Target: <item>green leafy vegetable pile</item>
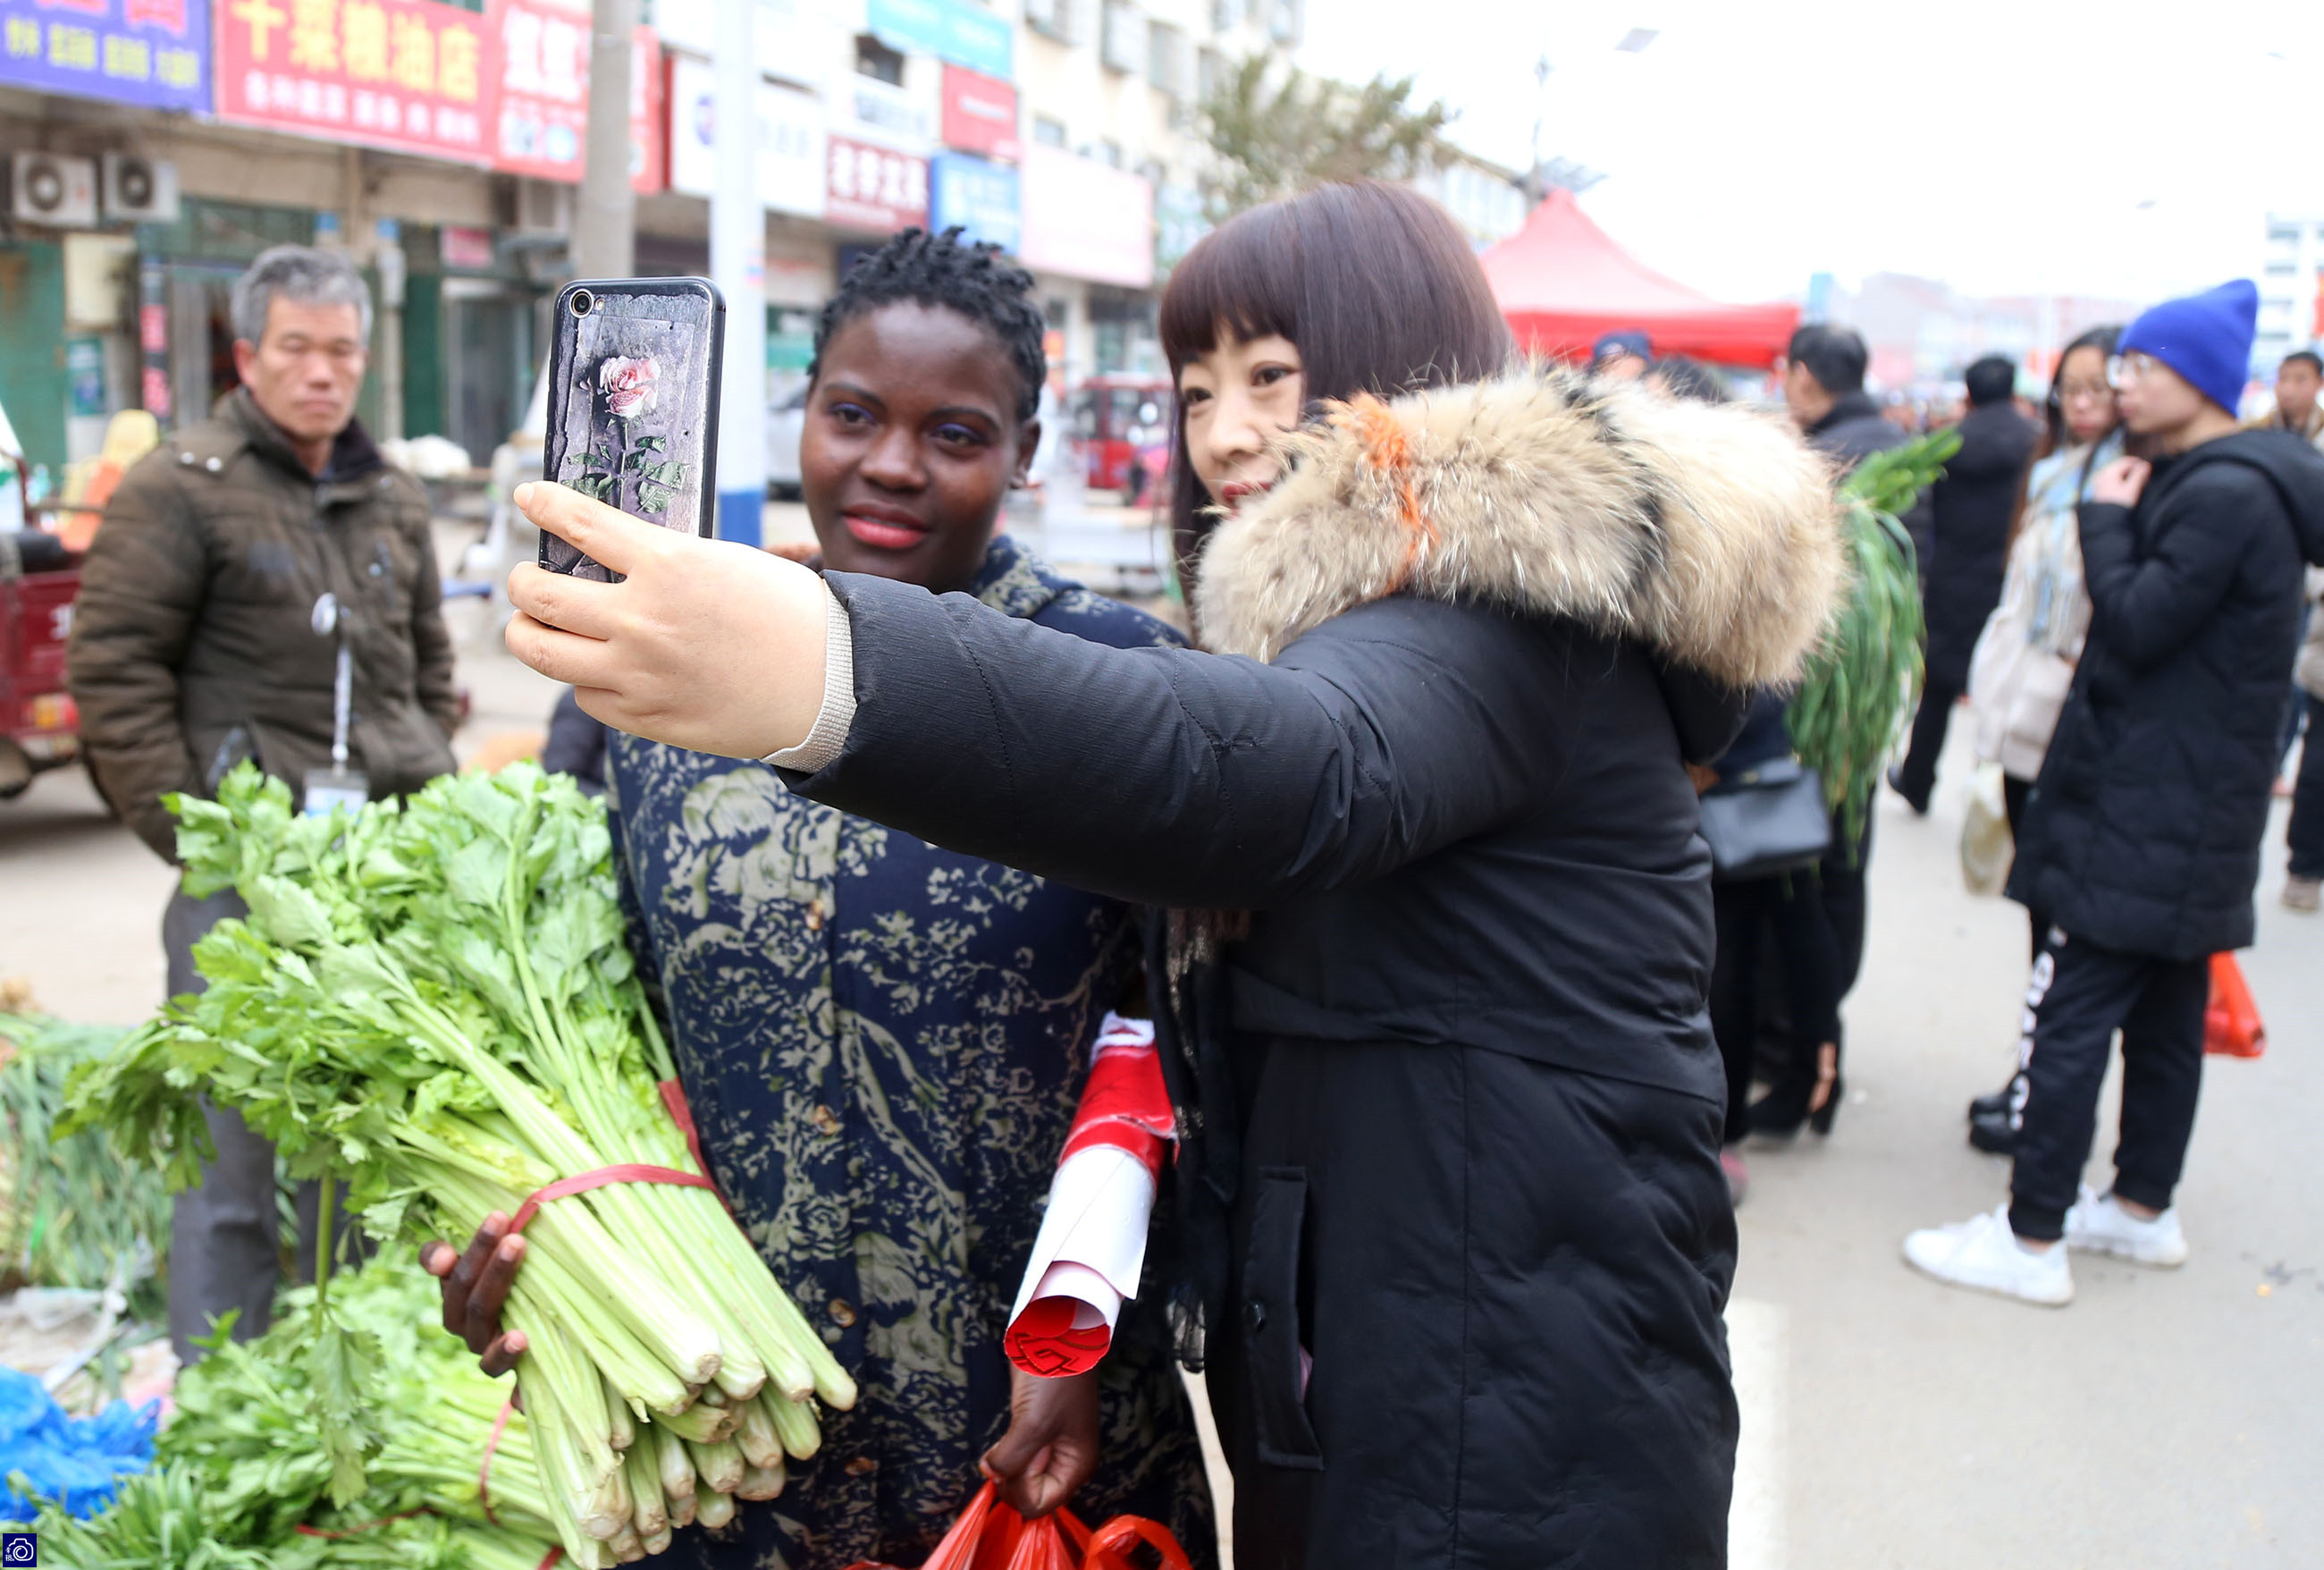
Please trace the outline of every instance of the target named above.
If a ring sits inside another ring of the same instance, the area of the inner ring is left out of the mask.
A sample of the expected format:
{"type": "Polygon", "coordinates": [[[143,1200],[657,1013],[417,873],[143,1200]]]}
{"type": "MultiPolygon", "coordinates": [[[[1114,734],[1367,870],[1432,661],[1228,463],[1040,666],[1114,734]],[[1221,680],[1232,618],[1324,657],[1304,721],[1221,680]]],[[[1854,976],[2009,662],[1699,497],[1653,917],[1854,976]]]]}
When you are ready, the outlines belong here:
{"type": "Polygon", "coordinates": [[[507,1391],[483,1374],[457,1341],[429,1324],[436,1286],[416,1265],[384,1260],[332,1282],[327,1312],[341,1327],[364,1334],[379,1352],[368,1400],[387,1436],[369,1462],[365,1492],[336,1506],[328,1497],[334,1463],[314,1434],[309,1348],[322,1311],[315,1288],[289,1290],[277,1300],[281,1315],[265,1336],[236,1344],[223,1325],[204,1359],[178,1379],[177,1414],[157,1439],[155,1469],[124,1482],[109,1509],[82,1522],[50,1505],[32,1524],[48,1561],[85,1570],[323,1570],[323,1566],[400,1565],[459,1570],[535,1570],[558,1538],[525,1417],[512,1415],[491,1456],[489,1521],[479,1495],[486,1441],[507,1391]]]}
{"type": "Polygon", "coordinates": [[[1914,547],[1899,520],[1960,447],[1959,432],[1945,429],[1867,457],[1842,484],[1851,585],[1786,712],[1791,736],[1801,760],[1818,771],[1850,845],[1859,842],[1873,791],[1919,691],[1923,673],[1924,625],[1914,547]]]}
{"type": "Polygon", "coordinates": [[[149,1167],[125,1158],[101,1132],[87,1131],[52,1141],[71,1069],[110,1054],[128,1032],[119,1028],[77,1025],[42,1016],[0,1015],[0,1288],[18,1284],[102,1290],[118,1281],[134,1317],[153,1317],[161,1311],[161,1291],[154,1273],[168,1236],[170,1204],[161,1181],[149,1167]]]}
{"type": "MultiPolygon", "coordinates": [[[[281,1150],[294,1177],[343,1177],[369,1231],[382,1240],[459,1239],[555,1180],[622,1163],[698,1171],[656,1087],[675,1076],[624,944],[602,808],[567,781],[521,764],[497,774],[439,778],[409,801],[313,818],[294,814],[287,788],[244,766],[223,781],[217,802],[173,798],[189,892],[235,887],[252,914],[219,924],[195,949],[208,990],[185,998],[71,1083],[69,1129],[106,1128],[124,1149],[150,1152],[180,1185],[193,1181],[208,1143],[197,1094],[235,1110],[281,1150]]],[[[678,1484],[680,1446],[712,1492],[695,1508],[715,1523],[742,1496],[779,1488],[781,1457],[810,1455],[818,1442],[813,1398],[844,1408],[855,1390],[710,1191],[626,1181],[545,1204],[534,1220],[505,1318],[530,1344],[518,1369],[551,1519],[580,1570],[627,1556],[650,1518],[641,1496],[700,1495],[678,1484]]],[[[311,1415],[332,1462],[333,1499],[354,1499],[388,1434],[364,1398],[381,1364],[374,1338],[337,1323],[324,1298],[308,1353],[311,1415]]]]}

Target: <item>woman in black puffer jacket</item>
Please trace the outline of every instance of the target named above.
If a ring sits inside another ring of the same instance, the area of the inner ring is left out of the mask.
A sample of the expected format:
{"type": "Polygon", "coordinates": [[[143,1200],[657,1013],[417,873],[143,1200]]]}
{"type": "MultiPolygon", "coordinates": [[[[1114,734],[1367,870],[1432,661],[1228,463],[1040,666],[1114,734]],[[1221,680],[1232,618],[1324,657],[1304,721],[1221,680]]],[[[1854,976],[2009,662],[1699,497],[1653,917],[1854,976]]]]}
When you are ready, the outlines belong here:
{"type": "Polygon", "coordinates": [[[810,740],[794,790],[939,844],[1175,912],[1156,927],[1166,1054],[1185,1142],[1176,1169],[1181,1266],[1237,1482],[1236,1557],[1248,1570],[1361,1564],[1489,1567],[1720,1565],[1737,1421],[1720,1321],[1736,1244],[1717,1156],[1727,1094],[1703,1002],[1712,956],[1709,865],[1686,765],[1724,750],[1751,688],[1789,679],[1820,632],[1841,570],[1828,476],[1789,431],[1752,412],[1677,403],[1560,373],[1504,374],[1508,343],[1475,261],[1443,213],[1407,190],[1335,187],[1246,214],[1208,236],[1175,272],[1163,316],[1181,396],[1182,495],[1222,505],[1192,600],[1204,651],[1105,649],[886,579],[804,570],[638,526],[548,486],[526,494],[528,514],[631,575],[618,586],[518,577],[513,650],[582,687],[604,718],[687,745],[754,756],[810,740]],[[1321,397],[1350,399],[1286,435],[1321,397]]]}

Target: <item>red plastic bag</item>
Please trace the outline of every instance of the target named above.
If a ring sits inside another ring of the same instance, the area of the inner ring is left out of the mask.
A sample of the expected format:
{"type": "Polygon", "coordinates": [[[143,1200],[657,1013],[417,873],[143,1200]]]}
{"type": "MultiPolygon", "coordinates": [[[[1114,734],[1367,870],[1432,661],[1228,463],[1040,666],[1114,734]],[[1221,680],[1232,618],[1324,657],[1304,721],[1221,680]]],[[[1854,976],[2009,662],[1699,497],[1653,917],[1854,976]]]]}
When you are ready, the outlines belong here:
{"type": "Polygon", "coordinates": [[[2205,1053],[2246,1058],[2262,1057],[2265,1048],[2265,1030],[2238,963],[2231,953],[2218,953],[2210,957],[2209,994],[2205,1020],[2205,1053]]]}
{"type": "MultiPolygon", "coordinates": [[[[1120,1515],[1093,1530],[1065,1510],[1029,1523],[998,1498],[995,1485],[987,1481],[919,1570],[1133,1570],[1127,1552],[1141,1542],[1155,1548],[1166,1570],[1191,1570],[1190,1558],[1166,1527],[1147,1519],[1120,1515]]],[[[892,1567],[862,1561],[849,1570],[896,1570],[892,1567]]]]}

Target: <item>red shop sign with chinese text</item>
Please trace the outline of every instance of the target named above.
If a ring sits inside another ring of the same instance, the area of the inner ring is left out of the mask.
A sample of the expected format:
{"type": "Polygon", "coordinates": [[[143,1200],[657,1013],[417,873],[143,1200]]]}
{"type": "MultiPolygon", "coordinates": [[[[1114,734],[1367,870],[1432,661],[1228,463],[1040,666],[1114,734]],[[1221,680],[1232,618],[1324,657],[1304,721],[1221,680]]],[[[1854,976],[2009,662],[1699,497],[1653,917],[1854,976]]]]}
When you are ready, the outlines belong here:
{"type": "Polygon", "coordinates": [[[590,16],[586,0],[501,0],[493,8],[491,23],[499,46],[498,104],[492,128],[493,167],[512,173],[577,183],[584,163],[589,78],[590,16]]]}
{"type": "Polygon", "coordinates": [[[1019,152],[1018,131],[1019,101],[1016,88],[1011,84],[948,63],[943,69],[941,138],[948,147],[980,153],[1001,162],[1016,162],[1019,152]]]}
{"type": "Polygon", "coordinates": [[[666,65],[658,36],[651,27],[641,26],[633,36],[631,96],[632,187],[637,193],[649,194],[665,189],[668,184],[668,155],[665,134],[666,65]]]}
{"type": "Polygon", "coordinates": [[[217,114],[224,120],[472,162],[488,162],[493,156],[499,63],[486,17],[431,0],[220,0],[216,12],[217,47],[214,65],[217,114]]]}
{"type": "Polygon", "coordinates": [[[886,233],[928,222],[929,168],[927,160],[833,135],[828,138],[826,217],[833,225],[886,233]]]}

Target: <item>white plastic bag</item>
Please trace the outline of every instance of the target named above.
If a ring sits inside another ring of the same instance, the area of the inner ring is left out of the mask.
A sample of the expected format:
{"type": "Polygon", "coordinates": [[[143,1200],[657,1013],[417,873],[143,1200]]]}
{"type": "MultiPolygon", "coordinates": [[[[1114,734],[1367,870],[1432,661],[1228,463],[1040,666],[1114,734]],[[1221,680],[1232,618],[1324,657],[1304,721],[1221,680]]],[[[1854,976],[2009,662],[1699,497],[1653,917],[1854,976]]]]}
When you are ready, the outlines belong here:
{"type": "Polygon", "coordinates": [[[2014,842],[2006,813],[2003,768],[1999,762],[1980,763],[1969,780],[1967,808],[1960,844],[1960,864],[1965,884],[1972,894],[1990,897],[2002,891],[2014,859],[2014,842]]]}

